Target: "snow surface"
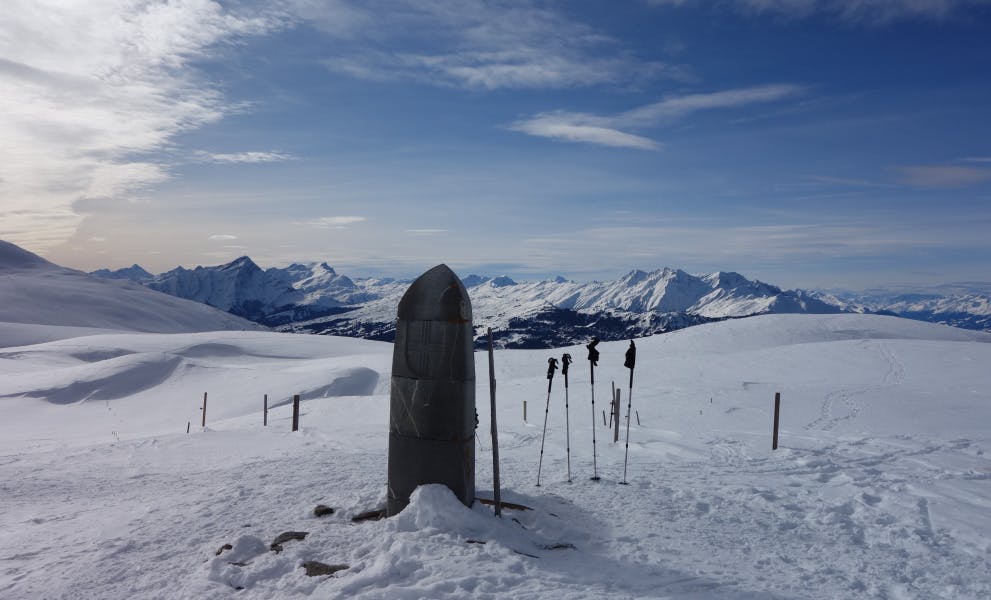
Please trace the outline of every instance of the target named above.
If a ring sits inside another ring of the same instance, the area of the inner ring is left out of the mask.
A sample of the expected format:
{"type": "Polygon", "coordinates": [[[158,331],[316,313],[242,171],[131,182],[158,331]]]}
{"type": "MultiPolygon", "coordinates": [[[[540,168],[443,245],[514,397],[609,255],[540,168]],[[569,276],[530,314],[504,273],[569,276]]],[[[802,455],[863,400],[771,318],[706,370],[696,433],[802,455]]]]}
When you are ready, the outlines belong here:
{"type": "MultiPolygon", "coordinates": [[[[8,242],[0,240],[0,345],[12,345],[16,340],[5,337],[8,332],[22,336],[31,334],[24,328],[11,328],[6,324],[28,324],[48,327],[53,326],[167,333],[220,330],[260,330],[260,326],[220,310],[195,302],[157,292],[133,282],[102,278],[58,266],[8,242]]],[[[72,334],[68,332],[57,333],[49,329],[38,334],[36,341],[72,334]]]]}
{"type": "MultiPolygon", "coordinates": [[[[622,367],[626,343],[602,343],[592,415],[584,347],[547,351],[496,351],[503,499],[532,507],[496,518],[485,504],[466,509],[443,486],[421,486],[404,512],[388,520],[354,523],[351,516],[384,504],[391,345],[355,339],[256,332],[173,334],[105,333],[74,337],[71,328],[45,328],[37,342],[0,347],[0,598],[796,598],[991,598],[991,369],[991,335],[890,317],[862,315],[769,315],[700,326],[639,340],[630,434],[628,486],[622,486],[624,443],[615,444],[601,420],[613,380],[620,385],[626,412],[628,371],[622,367]],[[546,390],[546,358],[564,351],[574,355],[569,390],[572,483],[566,482],[565,391],[559,374],[552,391],[540,488],[535,486],[546,390]],[[782,392],[781,448],[769,450],[773,393],[782,392]],[[309,560],[350,566],[332,576],[307,577],[300,565],[309,560]],[[301,431],[291,434],[289,397],[302,393],[301,431]],[[267,548],[284,531],[309,531],[305,540],[287,542],[280,554],[267,548]],[[596,423],[599,482],[592,482],[592,422],[596,423]],[[208,392],[207,428],[199,427],[202,392],[208,392]],[[269,427],[262,427],[262,396],[269,394],[269,427]],[[313,517],[317,503],[337,509],[330,517],[313,517]]],[[[477,458],[478,496],[492,497],[486,355],[476,357],[480,422],[477,458]]]]}

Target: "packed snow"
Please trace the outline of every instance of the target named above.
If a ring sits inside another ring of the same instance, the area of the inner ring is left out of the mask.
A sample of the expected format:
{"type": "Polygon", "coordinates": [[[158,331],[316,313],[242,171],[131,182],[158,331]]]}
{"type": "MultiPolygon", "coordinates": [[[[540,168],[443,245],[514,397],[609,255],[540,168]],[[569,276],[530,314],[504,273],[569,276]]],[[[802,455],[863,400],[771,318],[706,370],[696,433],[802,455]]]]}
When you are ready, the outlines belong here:
{"type": "MultiPolygon", "coordinates": [[[[0,323],[18,323],[42,326],[39,330],[54,326],[165,333],[222,330],[260,330],[260,326],[213,307],[154,291],[139,284],[128,281],[102,278],[56,265],[11,243],[0,240],[0,323]]],[[[52,334],[50,329],[39,333],[38,341],[49,339],[52,334]]],[[[22,328],[19,335],[30,335],[30,329],[22,328]]],[[[5,338],[0,337],[0,343],[9,343],[5,338]]]]}
{"type": "MultiPolygon", "coordinates": [[[[896,318],[864,315],[770,315],[699,326],[637,341],[627,484],[623,485],[625,421],[617,444],[601,420],[615,380],[626,413],[629,372],[622,367],[626,342],[602,343],[592,411],[586,350],[579,346],[552,351],[496,350],[495,355],[503,500],[532,509],[507,509],[499,520],[487,504],[464,507],[442,485],[421,486],[401,515],[356,523],[351,517],[384,505],[391,344],[352,339],[245,331],[183,334],[120,333],[72,328],[0,324],[0,499],[0,598],[11,598],[745,598],[991,598],[991,368],[991,335],[896,318]],[[568,392],[571,483],[568,479],[564,381],[558,373],[551,390],[540,488],[535,486],[547,394],[546,358],[572,353],[568,392]],[[780,448],[770,450],[773,396],[782,395],[780,448]],[[290,432],[291,395],[302,394],[301,430],[290,432]],[[269,546],[283,532],[307,532],[273,552],[269,546]],[[333,575],[307,576],[310,560],[333,566],[333,575]],[[593,481],[592,423],[596,425],[598,482],[593,481]],[[315,517],[319,503],[335,509],[332,515],[315,517]],[[268,394],[268,427],[263,426],[263,395],[268,394]],[[201,428],[203,393],[207,391],[206,426],[201,428]]],[[[478,413],[477,496],[493,497],[486,355],[476,355],[478,413]]]]}

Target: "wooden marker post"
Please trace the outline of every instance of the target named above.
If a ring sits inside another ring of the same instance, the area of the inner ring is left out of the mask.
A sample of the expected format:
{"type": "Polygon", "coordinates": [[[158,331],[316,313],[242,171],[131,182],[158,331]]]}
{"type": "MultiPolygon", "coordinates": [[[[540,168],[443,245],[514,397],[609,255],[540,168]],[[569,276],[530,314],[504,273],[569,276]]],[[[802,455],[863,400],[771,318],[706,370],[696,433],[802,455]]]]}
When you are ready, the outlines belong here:
{"type": "Polygon", "coordinates": [[[292,429],[293,432],[298,431],[299,427],[299,407],[300,397],[298,394],[293,396],[293,406],[292,429]]]}
{"type": "Polygon", "coordinates": [[[772,450],[776,450],[778,446],[779,415],[780,407],[780,394],[779,392],[775,394],[773,423],[772,446],[772,450]]]}
{"type": "Polygon", "coordinates": [[[613,404],[614,418],[614,443],[618,443],[620,429],[619,420],[620,422],[621,390],[617,388],[615,391],[613,404]]]}
{"type": "Polygon", "coordinates": [[[263,401],[263,426],[267,426],[268,409],[267,394],[265,394],[263,401]]]}
{"type": "Polygon", "coordinates": [[[206,418],[207,398],[207,392],[204,392],[203,399],[203,403],[201,411],[202,411],[202,416],[201,427],[205,427],[206,418]]]}

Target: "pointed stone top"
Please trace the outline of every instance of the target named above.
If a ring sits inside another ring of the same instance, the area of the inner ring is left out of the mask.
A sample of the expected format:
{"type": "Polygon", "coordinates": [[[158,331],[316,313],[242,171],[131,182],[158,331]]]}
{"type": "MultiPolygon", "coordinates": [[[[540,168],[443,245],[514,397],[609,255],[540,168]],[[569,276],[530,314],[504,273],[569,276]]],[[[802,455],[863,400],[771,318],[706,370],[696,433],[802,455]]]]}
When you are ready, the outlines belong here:
{"type": "Polygon", "coordinates": [[[399,303],[398,317],[401,320],[441,321],[454,322],[470,322],[472,318],[471,303],[464,285],[456,274],[446,264],[440,264],[425,272],[412,283],[399,303]]]}

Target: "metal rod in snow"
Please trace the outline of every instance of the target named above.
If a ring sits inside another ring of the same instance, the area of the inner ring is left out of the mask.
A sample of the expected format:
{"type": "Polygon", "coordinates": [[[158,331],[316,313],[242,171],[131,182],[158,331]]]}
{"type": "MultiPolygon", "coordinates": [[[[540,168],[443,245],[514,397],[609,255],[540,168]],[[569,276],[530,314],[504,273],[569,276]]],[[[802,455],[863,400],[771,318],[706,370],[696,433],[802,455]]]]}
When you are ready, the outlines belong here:
{"type": "Polygon", "coordinates": [[[636,348],[634,343],[631,339],[629,348],[626,353],[624,366],[630,369],[627,420],[626,435],[623,479],[620,483],[626,485],[629,444],[630,423],[632,414],[632,398],[633,378],[636,356],[636,348]]]}
{"type": "Polygon", "coordinates": [[[267,395],[265,393],[263,403],[263,426],[267,426],[268,414],[268,408],[267,395]]]}
{"type": "Polygon", "coordinates": [[[490,402],[490,416],[492,443],[493,469],[493,487],[495,510],[495,516],[501,516],[501,498],[498,441],[497,437],[496,398],[496,382],[494,368],[494,351],[492,331],[489,327],[487,333],[489,348],[488,356],[489,360],[490,402]]]}
{"type": "Polygon", "coordinates": [[[544,449],[549,410],[549,405],[554,373],[557,368],[557,359],[552,357],[548,361],[548,367],[547,376],[548,384],[547,399],[545,407],[545,416],[541,441],[540,458],[538,464],[538,470],[536,487],[540,487],[540,478],[542,466],[542,460],[544,453],[544,449]]]}
{"type": "Polygon", "coordinates": [[[565,397],[566,419],[566,445],[567,467],[567,480],[570,484],[572,482],[570,466],[570,420],[569,397],[568,372],[569,366],[572,362],[572,358],[570,354],[566,353],[562,355],[562,373],[564,377],[565,397]]]}
{"type": "Polygon", "coordinates": [[[585,345],[588,350],[588,359],[590,363],[590,372],[591,392],[592,426],[593,458],[593,475],[590,479],[594,481],[601,480],[597,473],[596,430],[595,407],[594,384],[594,368],[597,364],[599,357],[599,352],[596,348],[600,341],[597,337],[593,337],[589,344],[585,345]]]}
{"type": "Polygon", "coordinates": [[[299,427],[299,409],[300,395],[294,395],[293,399],[292,422],[292,432],[298,431],[299,427]]]}
{"type": "Polygon", "coordinates": [[[775,393],[774,408],[773,427],[772,446],[772,450],[776,450],[778,446],[779,411],[780,409],[780,392],[775,393]]]}
{"type": "Polygon", "coordinates": [[[206,416],[207,400],[207,392],[204,392],[203,401],[202,412],[202,416],[201,427],[205,427],[206,416]]]}

